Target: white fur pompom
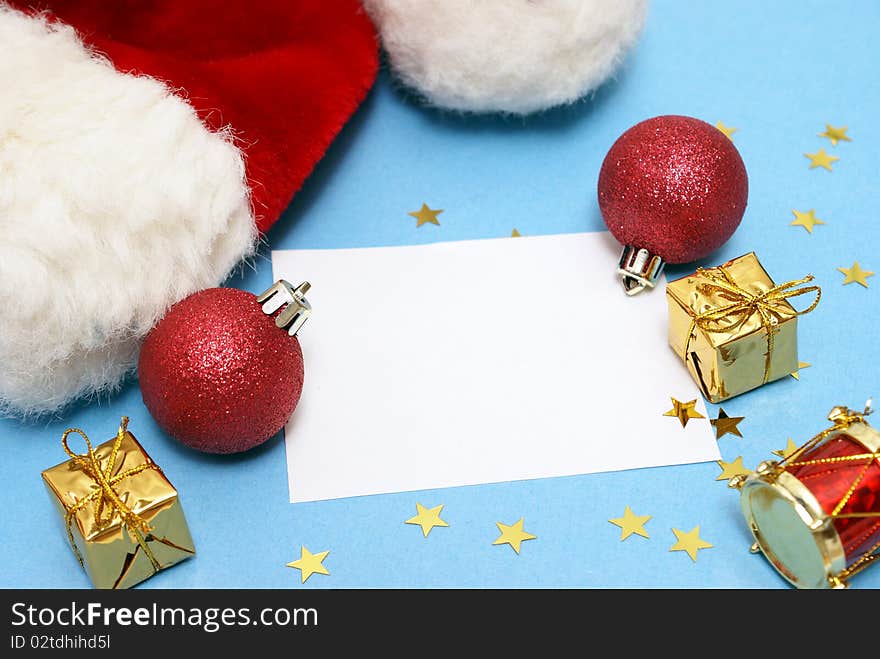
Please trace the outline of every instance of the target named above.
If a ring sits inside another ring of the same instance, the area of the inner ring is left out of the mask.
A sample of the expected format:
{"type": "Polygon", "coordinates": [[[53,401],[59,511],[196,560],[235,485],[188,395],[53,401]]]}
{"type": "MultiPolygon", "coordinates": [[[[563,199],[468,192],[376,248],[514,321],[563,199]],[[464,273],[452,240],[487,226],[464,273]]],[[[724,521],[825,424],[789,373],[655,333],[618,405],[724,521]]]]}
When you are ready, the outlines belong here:
{"type": "Polygon", "coordinates": [[[242,258],[252,253],[257,235],[251,212],[241,154],[228,137],[208,131],[188,104],[154,79],[118,73],[109,63],[87,51],[72,30],[0,5],[0,412],[27,415],[55,410],[76,397],[113,388],[134,366],[141,339],[169,305],[196,290],[219,284],[242,258]]]}
{"type": "Polygon", "coordinates": [[[402,81],[422,93],[431,104],[454,110],[524,114],[578,100],[609,77],[638,37],[646,16],[647,0],[362,0],[377,28],[393,69],[402,81]]]}

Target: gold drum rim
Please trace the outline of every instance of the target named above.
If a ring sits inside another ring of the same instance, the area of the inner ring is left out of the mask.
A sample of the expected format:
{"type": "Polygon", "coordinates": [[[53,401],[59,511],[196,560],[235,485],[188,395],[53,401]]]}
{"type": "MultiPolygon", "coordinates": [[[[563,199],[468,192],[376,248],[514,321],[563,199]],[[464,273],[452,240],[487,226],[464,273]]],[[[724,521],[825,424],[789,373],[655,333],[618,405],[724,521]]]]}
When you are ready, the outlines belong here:
{"type": "Polygon", "coordinates": [[[786,471],[751,474],[743,485],[741,493],[742,511],[758,546],[771,564],[790,583],[800,588],[829,588],[834,584],[834,580],[846,567],[846,558],[843,546],[832,520],[827,517],[814,495],[800,480],[786,471]]]}

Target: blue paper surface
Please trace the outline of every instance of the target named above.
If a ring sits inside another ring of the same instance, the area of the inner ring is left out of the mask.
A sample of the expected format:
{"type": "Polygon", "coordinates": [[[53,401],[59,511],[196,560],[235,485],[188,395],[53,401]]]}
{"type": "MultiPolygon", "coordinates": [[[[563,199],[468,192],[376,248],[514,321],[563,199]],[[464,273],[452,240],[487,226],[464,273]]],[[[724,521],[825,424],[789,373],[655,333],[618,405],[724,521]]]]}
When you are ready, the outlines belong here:
{"type": "MultiPolygon", "coordinates": [[[[467,117],[427,109],[382,72],[366,102],[344,130],[267,239],[271,249],[397,245],[509,235],[514,226],[524,235],[604,230],[596,200],[596,180],[603,157],[615,139],[633,123],[659,114],[686,114],[740,128],[733,136],[750,176],[749,204],[740,229],[707,266],[754,250],[777,282],[814,274],[824,293],[819,308],[799,323],[800,358],[812,364],[797,381],[787,377],[722,404],[729,415],[747,417],[740,427],[744,438],[726,436],[718,441],[725,461],[741,455],[751,467],[792,438],[798,445],[826,426],[825,415],[834,404],[861,406],[868,396],[880,394],[876,332],[880,275],[869,280],[870,288],[847,284],[836,268],[858,260],[865,269],[880,271],[877,159],[880,148],[880,51],[875,47],[880,5],[872,1],[687,2],[654,0],[643,37],[616,78],[582,103],[529,118],[467,117]],[[827,223],[810,233],[790,225],[792,209],[813,210],[827,223]],[[804,154],[821,148],[840,157],[832,172],[810,168],[804,154]],[[439,225],[417,226],[408,213],[424,204],[444,209],[439,225]],[[848,126],[853,141],[833,147],[818,135],[827,124],[848,126]]],[[[131,416],[131,429],[178,488],[199,555],[143,582],[142,588],[231,587],[444,587],[789,588],[765,560],[748,552],[750,537],[739,510],[738,495],[716,478],[721,469],[711,463],[290,505],[282,436],[249,453],[231,457],[205,456],[182,447],[158,429],[143,404],[134,379],[115,396],[37,423],[0,420],[0,539],[0,587],[87,587],[90,583],[77,564],[41,482],[40,471],[63,460],[59,439],[65,427],[80,426],[98,441],[112,437],[121,415],[131,416]],[[329,576],[314,575],[305,585],[286,563],[299,557],[301,544],[314,552],[328,550],[329,576]],[[505,546],[493,546],[499,520],[510,525],[521,517],[537,539],[523,544],[520,556],[505,546]],[[450,524],[423,537],[420,528],[402,523],[415,514],[415,503],[445,505],[442,516],[450,524]],[[651,537],[619,540],[620,530],[606,520],[621,516],[627,504],[638,514],[653,516],[645,527],[651,537]],[[700,551],[696,564],[684,552],[671,552],[673,527],[689,532],[695,525],[713,548],[700,551]]],[[[226,284],[259,293],[272,282],[267,248],[252,269],[244,268],[226,284]]],[[[855,588],[880,587],[880,567],[854,577],[855,588]]],[[[619,434],[601,441],[625,443],[635,429],[622,420],[619,434]]],[[[670,268],[670,279],[693,268],[670,268]]]]}

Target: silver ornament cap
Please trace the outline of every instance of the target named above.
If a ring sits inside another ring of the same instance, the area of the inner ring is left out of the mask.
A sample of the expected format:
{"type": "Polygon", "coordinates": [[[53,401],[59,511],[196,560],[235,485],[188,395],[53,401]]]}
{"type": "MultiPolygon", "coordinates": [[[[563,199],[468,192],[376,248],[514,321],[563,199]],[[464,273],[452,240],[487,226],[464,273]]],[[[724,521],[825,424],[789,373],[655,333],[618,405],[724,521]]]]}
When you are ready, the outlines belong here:
{"type": "Polygon", "coordinates": [[[663,272],[665,262],[660,256],[650,253],[647,249],[627,244],[623,248],[618,266],[617,273],[621,280],[625,293],[629,296],[633,296],[648,288],[653,288],[663,272]]]}
{"type": "Polygon", "coordinates": [[[295,336],[311,314],[312,308],[305,296],[312,286],[307,280],[295,287],[283,279],[277,281],[269,288],[257,297],[257,301],[262,305],[262,311],[267,315],[274,315],[279,309],[284,309],[275,317],[275,323],[278,328],[286,330],[290,336],[295,336]]]}

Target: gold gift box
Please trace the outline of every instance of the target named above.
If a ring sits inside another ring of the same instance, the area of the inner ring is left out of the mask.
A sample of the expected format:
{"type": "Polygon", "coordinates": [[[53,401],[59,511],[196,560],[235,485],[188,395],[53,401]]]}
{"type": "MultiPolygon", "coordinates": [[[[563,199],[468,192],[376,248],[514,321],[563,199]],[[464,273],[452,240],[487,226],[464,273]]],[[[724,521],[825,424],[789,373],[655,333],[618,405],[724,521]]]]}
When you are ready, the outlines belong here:
{"type": "Polygon", "coordinates": [[[780,285],[776,285],[761,265],[755,253],[751,252],[716,267],[703,269],[668,283],[666,290],[669,313],[669,343],[685,364],[706,399],[716,403],[789,375],[798,369],[797,330],[797,317],[814,309],[821,293],[817,286],[795,287],[812,280],[812,276],[780,285]],[[817,298],[807,310],[797,311],[786,298],[813,292],[817,298]]]}
{"type": "Polygon", "coordinates": [[[41,472],[50,497],[66,522],[68,537],[75,553],[96,588],[128,588],[150,577],[155,573],[195,554],[195,549],[176,490],[126,427],[128,419],[124,419],[118,436],[92,449],[85,435],[75,428],[67,432],[62,442],[72,459],[41,472]],[[85,455],[74,455],[67,447],[66,439],[69,432],[79,432],[86,440],[89,450],[85,455]]]}

